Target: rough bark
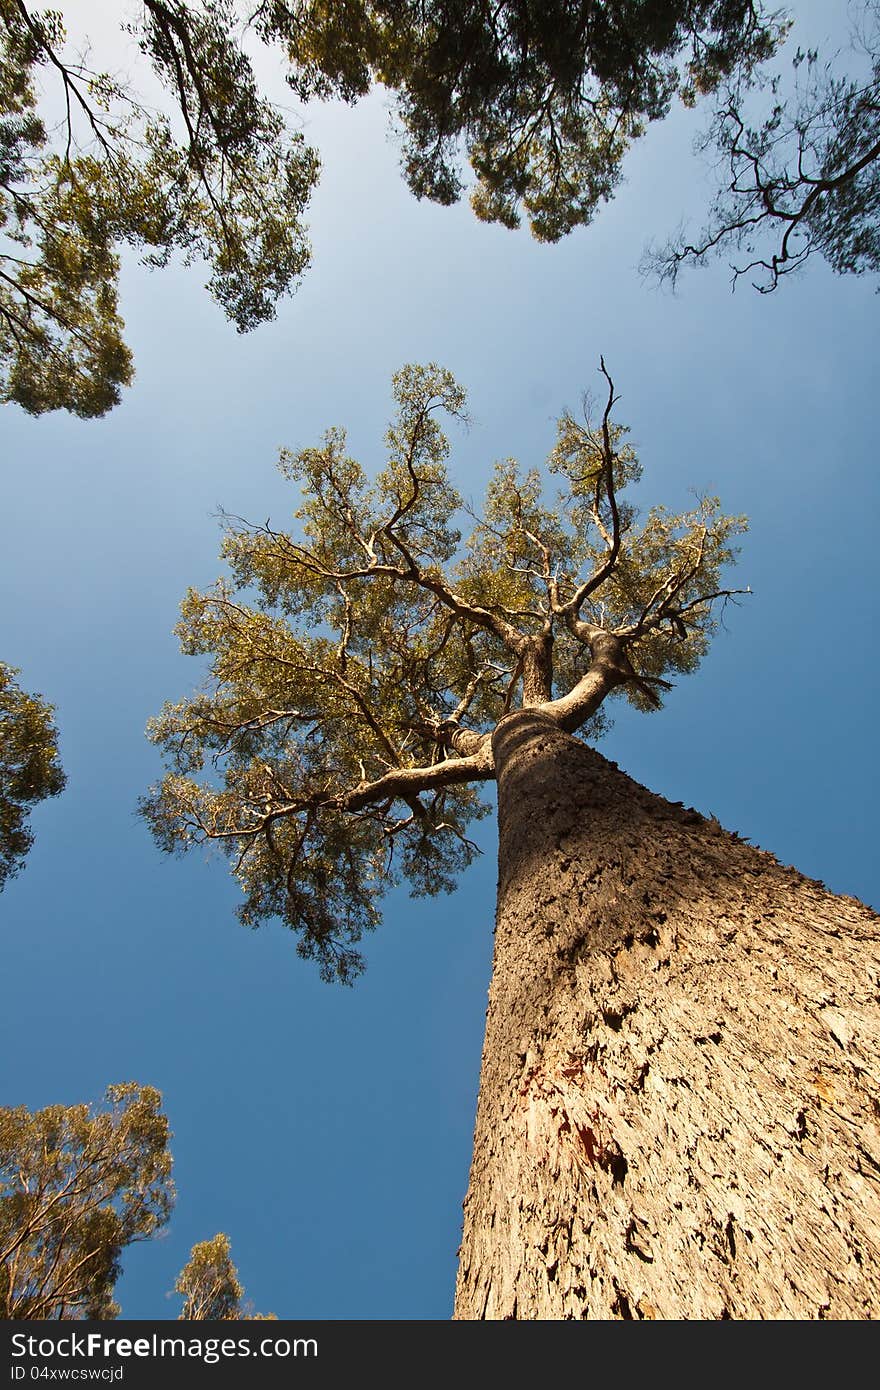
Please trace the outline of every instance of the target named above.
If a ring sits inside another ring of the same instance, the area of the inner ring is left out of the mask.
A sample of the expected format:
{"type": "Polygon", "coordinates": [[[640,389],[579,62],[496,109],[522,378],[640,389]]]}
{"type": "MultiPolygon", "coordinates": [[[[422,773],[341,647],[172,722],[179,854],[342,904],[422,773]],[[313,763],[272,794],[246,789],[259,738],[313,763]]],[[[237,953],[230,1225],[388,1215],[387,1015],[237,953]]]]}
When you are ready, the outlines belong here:
{"type": "Polygon", "coordinates": [[[880,1314],[880,918],[853,898],[837,896],[701,816],[648,792],[540,713],[523,710],[502,721],[493,739],[499,798],[499,891],[495,952],[476,1128],[454,1315],[460,1319],[674,1318],[871,1318],[880,1314]]]}

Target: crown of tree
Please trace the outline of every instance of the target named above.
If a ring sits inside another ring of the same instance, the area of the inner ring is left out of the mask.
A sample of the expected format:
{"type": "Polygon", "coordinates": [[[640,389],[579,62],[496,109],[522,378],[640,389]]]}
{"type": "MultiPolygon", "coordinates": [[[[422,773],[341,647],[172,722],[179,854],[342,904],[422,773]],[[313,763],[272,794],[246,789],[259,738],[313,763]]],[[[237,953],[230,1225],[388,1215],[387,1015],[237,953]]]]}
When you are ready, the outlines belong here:
{"type": "Polygon", "coordinates": [[[392,382],[398,412],[386,435],[387,461],[373,481],[347,452],[343,430],[329,430],[320,446],[282,455],[280,469],[303,490],[295,532],[228,521],[223,550],[231,574],[207,592],[188,592],[178,630],[184,651],[210,661],[205,689],[152,720],[150,735],[166,752],[171,770],[141,805],[161,847],[171,851],[214,840],[225,849],[246,897],[238,915],[249,926],[277,916],[297,932],[299,953],[318,961],[323,977],[351,981],[363,965],[355,944],[378,921],[380,896],[402,877],[416,896],[448,890],[477,850],[467,831],[488,809],[479,785],[494,778],[490,734],[502,717],[521,705],[540,708],[568,731],[599,732],[606,698],[618,692],[646,711],[659,706],[668,674],[695,669],[717,624],[718,604],[734,596],[721,579],[745,520],[723,515],[713,497],[678,515],[656,506],[643,518],[620,494],[641,475],[624,429],[611,421],[616,392],[602,362],[608,396],[597,420],[562,415],[547,468],[558,495],[547,498],[547,478],[508,459],[496,465],[480,516],[464,503],[447,474],[448,443],[437,416],[464,417],[465,395],[450,373],[434,365],[405,367],[392,382]]]}

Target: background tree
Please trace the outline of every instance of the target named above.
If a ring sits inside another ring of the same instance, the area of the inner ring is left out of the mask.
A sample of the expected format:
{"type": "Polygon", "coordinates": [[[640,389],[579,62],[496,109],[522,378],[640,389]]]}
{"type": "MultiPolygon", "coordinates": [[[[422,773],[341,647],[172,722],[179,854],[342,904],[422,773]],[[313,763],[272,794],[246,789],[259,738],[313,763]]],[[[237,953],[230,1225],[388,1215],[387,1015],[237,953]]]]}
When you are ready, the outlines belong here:
{"type": "Polygon", "coordinates": [[[309,250],[300,218],[317,176],[317,157],[259,92],[251,64],[238,38],[233,5],[221,0],[192,5],[179,0],[144,0],[131,31],[168,97],[170,110],[160,112],[126,80],[93,68],[87,56],[69,54],[61,14],[35,11],[22,0],[0,0],[0,361],[0,400],[15,401],[33,415],[61,407],[86,417],[102,415],[113,406],[132,375],[131,355],[123,340],[117,301],[120,244],[142,248],[146,264],[164,266],[175,252],[210,264],[209,291],[242,333],[273,316],[278,297],[290,289],[309,262],[309,250]]]}
{"type": "Polygon", "coordinates": [[[757,67],[771,55],[787,26],[746,0],[680,0],[664,4],[513,0],[488,8],[471,0],[424,4],[407,0],[265,1],[252,10],[228,0],[143,0],[130,29],[168,105],[161,111],[131,81],[93,67],[88,56],[71,54],[59,12],[36,13],[22,0],[0,2],[0,395],[36,415],[60,407],[90,418],[110,410],[133,374],[118,307],[119,246],[139,247],[148,265],[164,266],[175,253],[210,263],[209,290],[241,332],[269,319],[308,265],[310,253],[301,218],[318,176],[318,159],[283,112],[260,92],[246,44],[249,35],[286,51],[288,82],[299,101],[336,96],[354,102],[378,82],[396,94],[406,180],[416,195],[451,204],[464,191],[459,156],[465,150],[476,180],[471,200],[478,217],[516,227],[524,212],[535,237],[552,242],[590,220],[618,186],[627,148],[680,97],[687,104],[720,88],[723,94],[705,144],[721,151],[731,173],[699,238],[671,243],[647,259],[665,277],[730,245],[745,253],[735,273],[760,272],[763,290],[818,251],[840,272],[877,269],[877,5],[865,3],[860,41],[869,69],[851,77],[799,50],[793,62],[805,78],[754,127],[747,109],[757,67]]]}
{"type": "Polygon", "coordinates": [[[0,661],[0,889],[18,872],[33,841],[33,835],[26,822],[30,808],[40,800],[60,794],[66,780],[57,756],[57,733],[53,721],[53,707],[44,703],[41,697],[24,692],[16,681],[17,670],[0,661]]]}
{"type": "Polygon", "coordinates": [[[537,237],[552,241],[589,219],[618,183],[625,150],[649,122],[664,117],[676,92],[688,101],[769,55],[778,31],[750,0],[684,0],[648,7],[631,0],[608,4],[515,0],[488,9],[470,0],[425,5],[402,1],[236,5],[233,0],[142,0],[129,28],[166,100],[162,110],[130,79],[96,68],[90,55],[71,52],[59,11],[36,12],[25,0],[0,0],[0,397],[36,415],[59,407],[89,418],[110,410],[133,375],[118,308],[119,246],[138,247],[147,265],[164,266],[175,253],[210,264],[209,290],[241,332],[267,320],[309,263],[309,250],[301,218],[317,178],[318,160],[283,111],[260,92],[246,44],[249,34],[286,50],[289,84],[299,101],[336,95],[353,101],[380,81],[398,94],[407,181],[417,194],[448,203],[459,197],[458,150],[463,139],[478,182],[472,201],[479,217],[515,226],[522,206],[537,237]]]}
{"type": "Polygon", "coordinates": [[[823,63],[815,49],[793,56],[793,90],[781,96],[781,77],[773,79],[774,102],[768,114],[755,115],[755,85],[762,93],[767,84],[742,74],[726,87],[702,145],[720,155],[729,177],[716,196],[706,226],[692,239],[684,233],[646,255],[645,269],[674,284],[682,267],[725,254],[735,256],[731,266],[734,284],[745,274],[763,294],[776,289],[781,278],[800,268],[811,256],[821,255],[837,273],[863,274],[880,268],[880,5],[871,0],[858,6],[858,22],[846,60],[839,55],[823,63]]]}
{"type": "Polygon", "coordinates": [[[134,1242],[149,1238],[167,1222],[173,1202],[168,1126],[157,1090],[128,1083],[107,1088],[107,1110],[93,1112],[87,1105],[51,1106],[32,1114],[24,1106],[0,1109],[0,1317],[7,1319],[49,1319],[114,1318],[119,1311],[112,1297],[123,1250],[134,1242]]]}
{"type": "Polygon", "coordinates": [[[463,145],[477,182],[471,200],[478,217],[516,227],[524,210],[535,237],[552,242],[591,219],[600,203],[612,196],[628,146],[653,121],[665,117],[676,95],[691,104],[732,72],[747,71],[770,54],[781,30],[752,0],[682,0],[650,5],[624,0],[611,4],[585,0],[508,0],[487,7],[478,0],[347,0],[342,4],[316,0],[267,0],[257,11],[257,25],[266,38],[282,40],[296,70],[311,78],[316,92],[357,99],[377,80],[396,93],[406,179],[414,194],[448,204],[462,196],[461,153],[463,145]]]}
{"type": "MultiPolygon", "coordinates": [[[[0,1319],[35,1320],[115,1318],[120,1311],[112,1295],[121,1270],[120,1257],[127,1245],[153,1236],[168,1222],[174,1198],[167,1121],[161,1111],[161,1096],[155,1089],[130,1083],[107,1088],[108,1109],[94,1113],[86,1105],[53,1106],[32,1114],[24,1107],[0,1108],[0,1319]]],[[[252,1313],[242,1301],[243,1290],[231,1259],[229,1238],[221,1232],[211,1240],[196,1244],[174,1287],[185,1299],[180,1319],[232,1320],[274,1317],[252,1313]]]]}
{"type": "Polygon", "coordinates": [[[592,732],[610,695],[655,709],[671,672],[695,669],[731,590],[722,579],[743,523],[707,500],[682,517],[655,507],[641,523],[621,492],[638,478],[638,462],[612,418],[613,384],[597,421],[563,416],[549,466],[563,485],[555,506],[547,505],[540,475],[502,463],[464,545],[454,523],[461,506],[445,472],[446,443],[435,414],[463,412],[463,393],[445,371],[408,367],[394,379],[399,413],[387,436],[388,462],[371,486],[337,430],[281,465],[305,490],[296,533],[230,523],[224,547],[233,581],[187,597],[180,630],[185,650],[211,658],[205,692],[165,710],[151,729],[173,766],[143,808],[166,849],[214,841],[226,848],[245,893],[244,922],[281,916],[326,976],[350,980],[361,965],[354,944],[377,917],[377,898],[399,872],[417,893],[440,891],[473,854],[466,825],[484,810],[473,784],[498,781],[499,886],[494,965],[456,1303],[458,1318],[875,1316],[880,1225],[871,1181],[876,1168],[880,939],[877,917],[855,900],[836,897],[697,814],[642,789],[572,734],[592,732]]]}
{"type": "Polygon", "coordinates": [[[213,1239],[196,1244],[192,1250],[190,1259],[178,1277],[174,1290],[185,1299],[179,1320],[261,1320],[275,1316],[254,1314],[246,1310],[242,1303],[243,1291],[235,1265],[231,1262],[229,1238],[224,1234],[219,1232],[213,1239]]]}

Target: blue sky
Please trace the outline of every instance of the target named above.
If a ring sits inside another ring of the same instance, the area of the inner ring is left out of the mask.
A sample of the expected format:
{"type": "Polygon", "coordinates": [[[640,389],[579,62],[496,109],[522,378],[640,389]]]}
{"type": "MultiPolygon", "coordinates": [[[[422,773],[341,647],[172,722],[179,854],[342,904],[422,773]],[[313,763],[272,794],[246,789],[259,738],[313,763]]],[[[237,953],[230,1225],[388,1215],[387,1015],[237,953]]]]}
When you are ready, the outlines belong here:
{"type": "MultiPolygon", "coordinates": [[[[331,107],[305,112],[305,130],[325,164],[309,217],[315,264],[273,324],[240,338],[202,291],[199,266],[151,274],[126,260],[121,301],[138,374],[121,406],[102,422],[2,411],[3,506],[0,515],[1,657],[56,705],[68,790],[33,815],[36,843],[25,869],[0,897],[5,982],[0,1051],[1,1102],[31,1106],[98,1099],[109,1082],[133,1079],[161,1088],[173,1131],[178,1204],[164,1237],[128,1253],[118,1293],[126,1317],[175,1317],[179,1304],[166,1296],[193,1243],[226,1230],[245,1289],[258,1309],[304,1318],[448,1318],[471,1142],[491,950],[495,879],[493,829],[480,832],[485,854],[449,899],[389,898],[383,926],[367,944],[368,972],[352,991],[322,984],[280,925],[249,933],[233,918],[238,895],[222,860],[195,853],[180,862],[159,854],[134,810],[160,767],[142,732],[148,716],[198,682],[198,663],[178,653],[172,630],[183,591],[219,574],[217,508],[283,526],[296,500],[274,468],[279,448],[311,445],[333,423],[347,426],[352,450],[369,469],[380,466],[392,372],[409,360],[449,366],[469,391],[471,429],[452,428],[454,477],[478,501],[493,460],[510,455],[540,465],[552,445],[556,415],[602,385],[596,371],[604,353],[645,470],[640,497],[682,508],[695,490],[719,493],[726,509],[750,515],[737,580],[755,593],[729,616],[700,672],[681,681],[657,716],[621,710],[601,750],[654,791],[695,806],[833,889],[880,907],[875,835],[877,666],[875,530],[878,496],[875,435],[877,302],[870,281],[832,275],[819,261],[767,298],[731,286],[724,263],[683,276],[676,296],[648,287],[635,271],[646,239],[700,214],[709,186],[689,147],[700,118],[677,112],[629,157],[624,188],[593,224],[552,248],[475,220],[466,205],[447,210],[415,202],[402,184],[380,94],[353,110],[331,107]]],[[[841,38],[844,6],[808,6],[806,41],[835,20],[841,38]]]]}

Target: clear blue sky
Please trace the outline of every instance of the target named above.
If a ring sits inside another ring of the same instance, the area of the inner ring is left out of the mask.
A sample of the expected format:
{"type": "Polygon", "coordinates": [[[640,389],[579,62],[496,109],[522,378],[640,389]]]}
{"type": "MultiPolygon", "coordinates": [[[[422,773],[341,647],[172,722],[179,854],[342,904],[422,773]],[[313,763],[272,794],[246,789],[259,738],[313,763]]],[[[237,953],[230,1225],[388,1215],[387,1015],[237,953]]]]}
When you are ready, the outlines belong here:
{"type": "MultiPolygon", "coordinates": [[[[311,445],[331,423],[348,426],[352,449],[369,468],[380,464],[392,372],[407,361],[440,361],[468,387],[473,427],[453,432],[455,476],[464,492],[478,501],[493,459],[510,455],[538,465],[552,446],[555,416],[593,387],[603,352],[644,465],[643,500],[684,507],[692,489],[719,493],[726,508],[751,516],[738,576],[755,594],[730,616],[699,673],[681,682],[657,716],[622,712],[601,749],[653,790],[695,806],[834,889],[880,907],[876,840],[876,298],[869,280],[834,277],[819,261],[771,297],[730,289],[725,263],[683,276],[677,296],[649,288],[635,272],[645,240],[700,212],[709,187],[689,145],[700,119],[681,112],[653,131],[627,162],[627,183],[594,224],[554,247],[476,222],[469,210],[417,204],[402,186],[381,96],[355,108],[308,111],[305,134],[322,152],[325,174],[309,215],[315,265],[273,324],[241,339],[202,291],[199,267],[151,274],[126,261],[121,300],[138,373],[120,408],[99,423],[2,410],[3,507],[0,512],[1,658],[21,668],[23,683],[55,703],[69,788],[32,817],[37,839],[25,869],[0,898],[4,977],[0,1067],[3,1104],[96,1101],[110,1082],[133,1079],[161,1088],[173,1131],[178,1204],[165,1236],[126,1255],[119,1294],[126,1317],[176,1317],[178,1302],[166,1296],[193,1243],[223,1230],[255,1307],[289,1318],[448,1318],[470,1150],[490,960],[495,878],[493,831],[483,832],[484,856],[451,898],[426,902],[395,896],[368,947],[368,973],[351,991],[323,985],[280,926],[249,933],[235,921],[236,890],[221,859],[162,857],[134,813],[136,800],[160,770],[142,733],[148,716],[198,683],[198,663],[179,654],[171,632],[182,593],[219,574],[217,508],[283,526],[296,501],[273,467],[279,447],[311,445]]],[[[807,41],[844,8],[814,3],[807,41]]]]}

